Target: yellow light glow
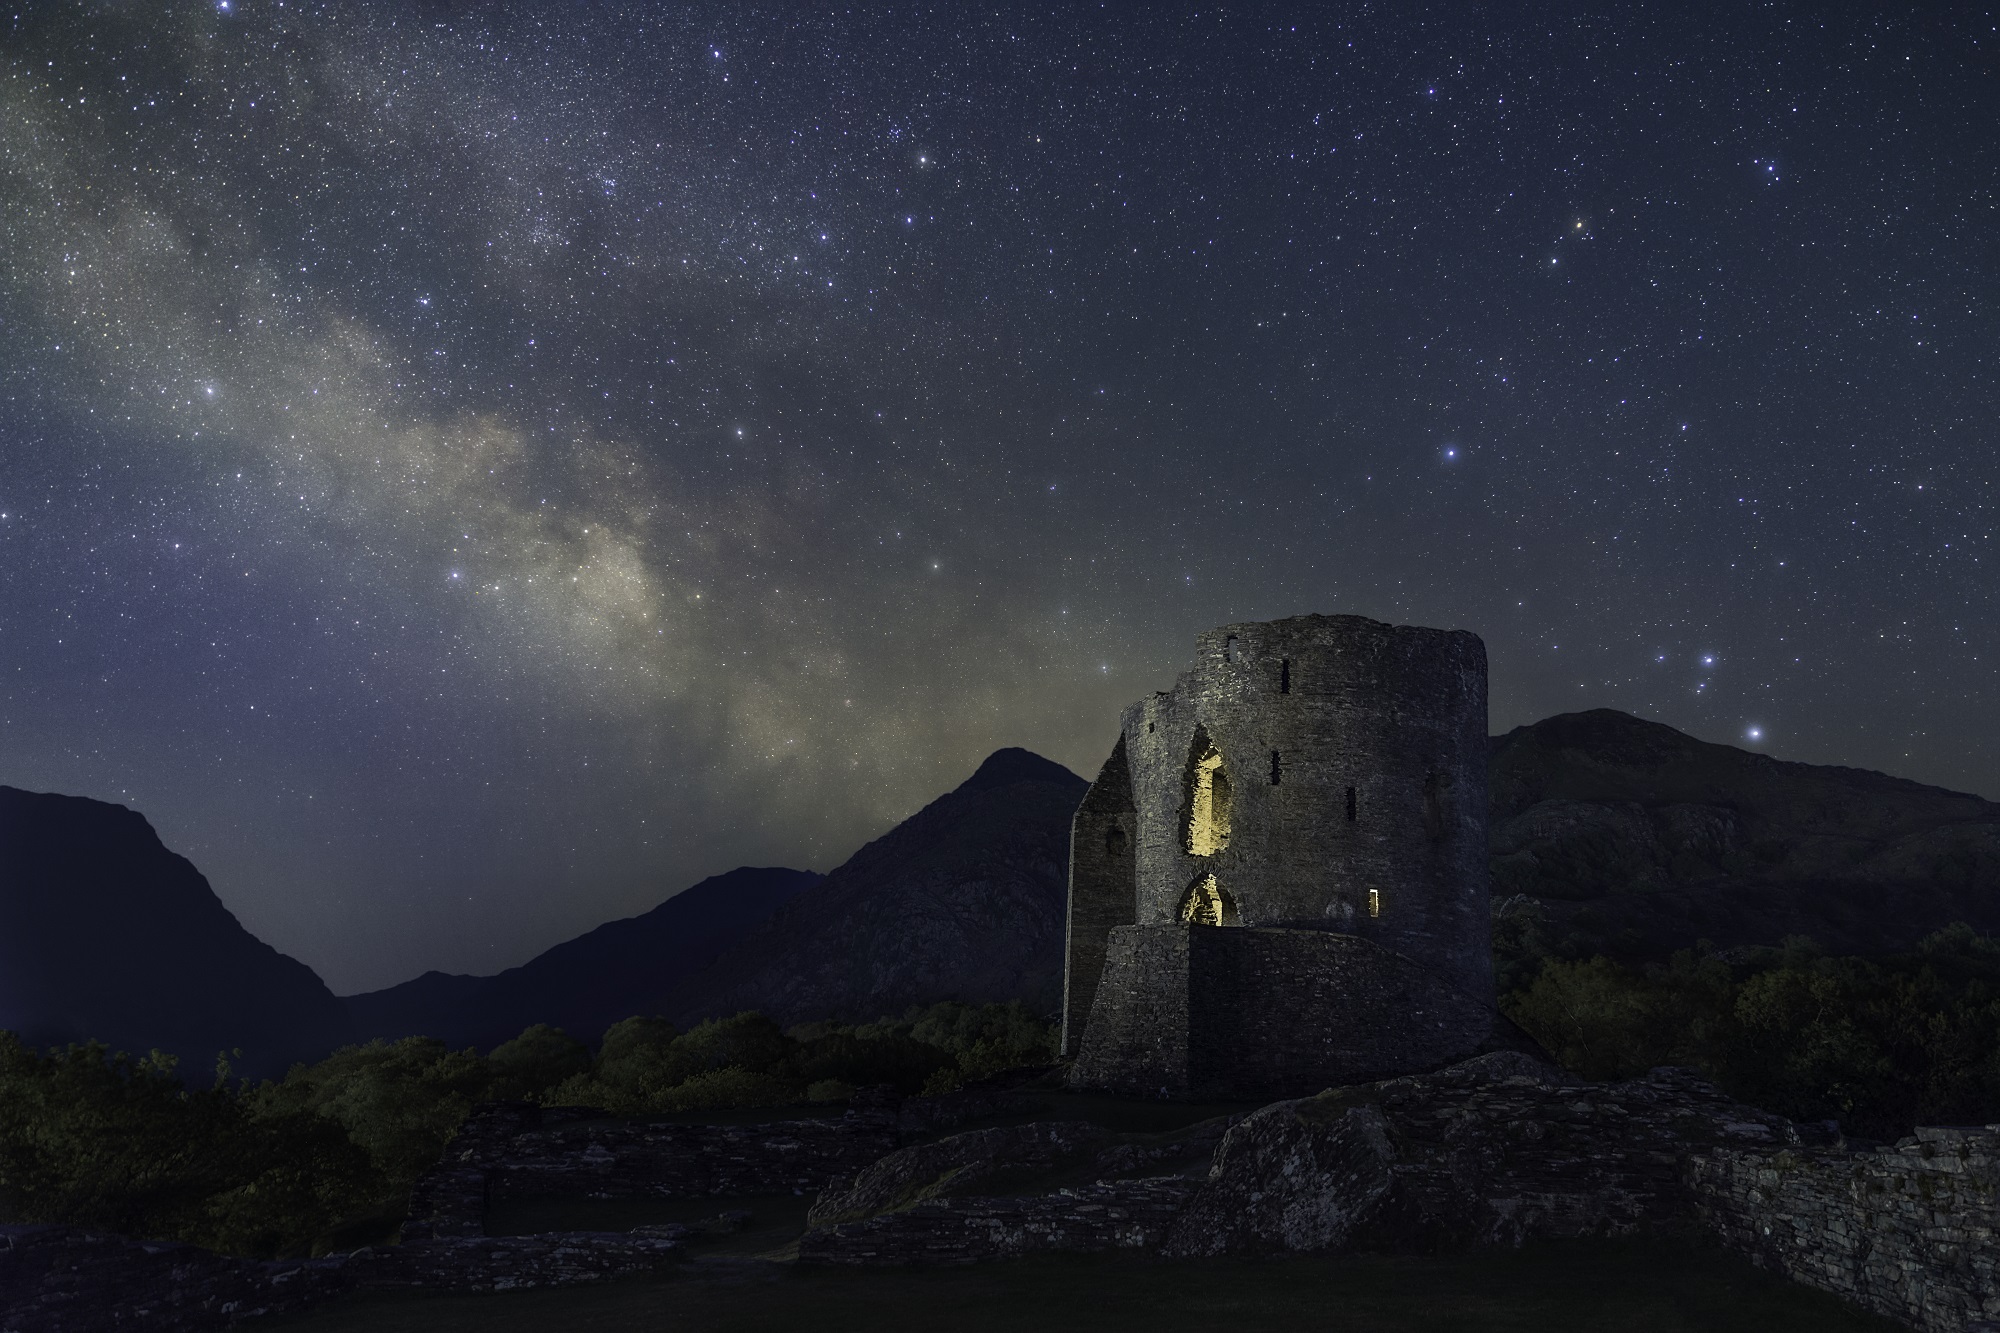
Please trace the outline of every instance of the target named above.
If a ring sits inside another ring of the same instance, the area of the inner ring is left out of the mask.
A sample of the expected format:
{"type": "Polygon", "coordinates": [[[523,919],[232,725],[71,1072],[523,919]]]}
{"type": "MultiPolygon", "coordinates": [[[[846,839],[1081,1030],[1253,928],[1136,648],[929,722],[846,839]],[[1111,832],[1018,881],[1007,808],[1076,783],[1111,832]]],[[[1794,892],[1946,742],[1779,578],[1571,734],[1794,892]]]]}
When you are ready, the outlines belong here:
{"type": "Polygon", "coordinates": [[[1211,873],[1200,878],[1190,889],[1181,906],[1180,919],[1183,923],[1219,926],[1236,924],[1237,914],[1233,901],[1221,889],[1217,878],[1211,873]]]}
{"type": "Polygon", "coordinates": [[[1223,850],[1229,842],[1232,798],[1231,786],[1219,751],[1211,744],[1196,762],[1189,811],[1187,842],[1189,853],[1198,856],[1213,855],[1223,850]]]}

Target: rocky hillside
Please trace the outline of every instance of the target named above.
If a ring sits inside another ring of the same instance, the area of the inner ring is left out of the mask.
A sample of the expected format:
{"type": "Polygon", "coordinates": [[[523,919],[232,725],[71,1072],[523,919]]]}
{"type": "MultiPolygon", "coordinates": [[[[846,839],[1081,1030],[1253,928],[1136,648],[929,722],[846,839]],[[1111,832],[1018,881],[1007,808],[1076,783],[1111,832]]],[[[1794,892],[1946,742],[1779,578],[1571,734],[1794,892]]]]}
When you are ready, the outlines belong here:
{"type": "Polygon", "coordinates": [[[1666,726],[1608,709],[1553,717],[1494,739],[1490,757],[1493,890],[1502,939],[1532,934],[1565,951],[1655,957],[1705,938],[1721,946],[1776,943],[1787,935],[1808,935],[1832,953],[1872,953],[1902,948],[1956,920],[2000,934],[2000,804],[1870,771],[1793,763],[1695,739],[1666,726]]]}
{"type": "Polygon", "coordinates": [[[0,787],[0,1025],[39,1045],[97,1040],[139,1054],[157,1047],[180,1057],[193,1082],[202,1083],[218,1051],[242,1048],[238,1072],[277,1075],[294,1059],[317,1059],[346,1036],[347,1016],[340,1002],[308,967],[255,938],[241,926],[190,862],[165,848],[145,818],[127,807],[81,798],[0,787]]]}
{"type": "Polygon", "coordinates": [[[452,1045],[491,1048],[536,1023],[551,1023],[584,1040],[595,1042],[610,1025],[632,1015],[660,1013],[669,1007],[677,987],[793,897],[824,878],[813,871],[744,867],[701,881],[639,916],[609,922],[494,976],[480,977],[431,972],[390,989],[346,997],[358,1037],[393,1039],[413,1035],[437,1036],[452,1045]]]}
{"type": "Polygon", "coordinates": [[[990,755],[973,776],[861,850],[681,987],[670,1015],[683,1024],[747,1009],[759,1009],[784,1023],[826,1018],[867,1020],[946,998],[975,1002],[1020,1000],[1047,1012],[1059,1004],[1070,818],[1088,783],[1065,768],[1019,748],[990,755]]]}

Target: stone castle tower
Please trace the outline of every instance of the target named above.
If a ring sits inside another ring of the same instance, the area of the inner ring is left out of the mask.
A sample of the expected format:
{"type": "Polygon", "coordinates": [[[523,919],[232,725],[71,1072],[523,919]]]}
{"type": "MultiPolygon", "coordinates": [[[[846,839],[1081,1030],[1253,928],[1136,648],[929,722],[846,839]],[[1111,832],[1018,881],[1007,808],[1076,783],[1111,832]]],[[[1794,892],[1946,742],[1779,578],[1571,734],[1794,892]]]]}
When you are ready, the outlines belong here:
{"type": "Polygon", "coordinates": [[[1174,686],[1124,710],[1120,738],[1073,819],[1063,1038],[1073,1085],[1170,1096],[1276,1096],[1434,1067],[1474,1051],[1489,1035],[1493,1021],[1486,829],[1487,686],[1484,646],[1477,636],[1344,616],[1309,616],[1222,627],[1198,637],[1196,663],[1174,686]]]}

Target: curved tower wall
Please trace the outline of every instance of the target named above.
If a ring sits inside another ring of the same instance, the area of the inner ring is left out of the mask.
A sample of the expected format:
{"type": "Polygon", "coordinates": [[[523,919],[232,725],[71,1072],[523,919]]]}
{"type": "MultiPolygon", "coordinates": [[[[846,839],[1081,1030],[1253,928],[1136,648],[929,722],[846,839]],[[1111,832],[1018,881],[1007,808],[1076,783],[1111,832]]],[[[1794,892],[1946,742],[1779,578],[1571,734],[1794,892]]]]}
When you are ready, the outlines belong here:
{"type": "Polygon", "coordinates": [[[1428,966],[1474,997],[1492,993],[1486,825],[1487,688],[1484,644],[1472,633],[1387,624],[1358,616],[1309,616],[1222,627],[1199,636],[1196,664],[1169,690],[1126,709],[1121,730],[1136,821],[1134,921],[1139,924],[1179,921],[1190,889],[1211,875],[1242,925],[1332,930],[1368,939],[1428,966]],[[1227,844],[1213,851],[1214,829],[1189,823],[1213,809],[1197,749],[1219,751],[1228,783],[1227,844]]]}

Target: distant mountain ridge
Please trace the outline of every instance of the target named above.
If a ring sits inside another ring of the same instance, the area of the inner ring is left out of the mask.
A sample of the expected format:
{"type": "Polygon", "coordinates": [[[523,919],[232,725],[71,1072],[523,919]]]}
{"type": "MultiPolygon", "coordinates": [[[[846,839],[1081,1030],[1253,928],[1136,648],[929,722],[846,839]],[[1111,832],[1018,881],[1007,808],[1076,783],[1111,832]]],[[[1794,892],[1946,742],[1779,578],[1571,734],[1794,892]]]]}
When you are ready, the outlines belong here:
{"type": "Polygon", "coordinates": [[[867,1020],[943,999],[977,1002],[1018,1000],[1049,1012],[1060,1002],[1070,821],[1088,783],[1064,767],[1021,748],[996,750],[966,781],[858,851],[809,892],[801,893],[678,989],[668,1015],[682,1025],[747,1009],[758,1009],[786,1024],[815,1019],[867,1020]]]}
{"type": "Polygon", "coordinates": [[[1494,901],[1500,914],[1530,910],[1543,916],[1545,935],[1572,940],[1569,950],[1655,957],[1704,939],[1724,947],[1776,943],[1787,935],[1809,935],[1830,952],[1873,953],[1902,948],[1956,920],[2000,934],[2000,804],[1867,770],[1788,762],[1691,737],[1672,728],[1609,709],[1555,716],[1492,739],[1490,841],[1494,901]]]}
{"type": "Polygon", "coordinates": [[[536,1023],[550,1023],[583,1040],[595,1042],[610,1025],[632,1015],[661,1013],[671,1006],[676,987],[782,905],[826,878],[812,871],[745,867],[703,880],[638,916],[610,922],[547,950],[522,965],[488,977],[430,973],[389,989],[346,997],[357,1039],[435,1036],[450,1044],[490,1048],[536,1023]]]}
{"type": "MultiPolygon", "coordinates": [[[[808,871],[744,868],[703,881],[638,917],[608,923],[493,977],[428,973],[395,987],[338,1001],[309,969],[245,932],[189,862],[165,848],[142,816],[120,805],[0,787],[0,1024],[38,1045],[94,1038],[137,1053],[156,1047],[178,1054],[196,1079],[219,1050],[243,1048],[240,1072],[271,1075],[349,1040],[422,1034],[488,1047],[542,1021],[590,1038],[631,1013],[661,1013],[681,1024],[755,1007],[787,1023],[822,1018],[866,1020],[939,999],[1020,1000],[1046,1012],[1059,1001],[1070,817],[1088,784],[1063,766],[1011,748],[823,877],[808,871]]],[[[1568,951],[1656,957],[1704,938],[1726,948],[1809,934],[1832,952],[1874,953],[1903,947],[1955,920],[2000,935],[2000,804],[1864,770],[1790,763],[1703,741],[1620,712],[1601,710],[1553,717],[1491,740],[1491,858],[1497,934],[1531,928],[1568,951]]]]}
{"type": "Polygon", "coordinates": [[[200,1083],[219,1051],[243,1049],[236,1071],[255,1076],[281,1073],[293,1059],[318,1059],[347,1036],[347,1011],[311,969],[255,938],[230,914],[192,863],[167,849],[144,817],[122,805],[0,786],[0,1024],[34,1045],[58,1045],[94,1039],[139,1055],[157,1047],[180,1058],[189,1080],[200,1083]]]}

